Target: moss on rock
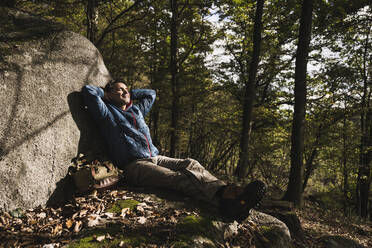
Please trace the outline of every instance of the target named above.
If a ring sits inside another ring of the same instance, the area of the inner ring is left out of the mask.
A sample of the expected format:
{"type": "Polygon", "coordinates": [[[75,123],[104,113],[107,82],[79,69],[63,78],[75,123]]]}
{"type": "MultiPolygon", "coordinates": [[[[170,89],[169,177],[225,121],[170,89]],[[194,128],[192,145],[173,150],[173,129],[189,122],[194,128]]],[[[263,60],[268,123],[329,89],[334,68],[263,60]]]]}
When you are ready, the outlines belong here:
{"type": "Polygon", "coordinates": [[[258,228],[260,229],[256,236],[256,244],[257,248],[269,248],[286,247],[291,248],[294,246],[293,245],[286,237],[281,229],[276,226],[270,226],[262,225],[258,228]]]}
{"type": "Polygon", "coordinates": [[[126,200],[119,200],[114,203],[107,211],[108,212],[120,214],[122,209],[127,208],[131,209],[129,210],[134,210],[135,208],[140,202],[137,201],[132,199],[128,199],[126,200]]]}
{"type": "MultiPolygon", "coordinates": [[[[210,240],[216,239],[217,233],[216,227],[213,224],[213,220],[208,218],[194,215],[189,215],[182,219],[182,220],[176,227],[176,238],[178,241],[174,244],[178,245],[175,247],[190,247],[191,244],[196,243],[200,240],[204,240],[203,241],[204,246],[209,243],[214,243],[210,240]]],[[[207,247],[212,247],[211,245],[207,247]]]]}
{"type": "Polygon", "coordinates": [[[182,221],[182,222],[177,225],[177,231],[183,233],[188,236],[196,235],[200,235],[208,237],[213,237],[214,229],[214,227],[212,221],[200,216],[192,215],[188,216],[186,216],[182,221]]]}

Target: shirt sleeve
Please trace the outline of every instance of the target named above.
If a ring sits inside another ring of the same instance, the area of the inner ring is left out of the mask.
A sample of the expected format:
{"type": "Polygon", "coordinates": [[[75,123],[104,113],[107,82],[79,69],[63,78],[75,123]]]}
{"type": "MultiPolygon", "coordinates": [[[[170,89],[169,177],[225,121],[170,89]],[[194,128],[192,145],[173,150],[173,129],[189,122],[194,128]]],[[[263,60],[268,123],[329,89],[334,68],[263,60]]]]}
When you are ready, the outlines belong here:
{"type": "Polygon", "coordinates": [[[98,120],[105,118],[108,114],[109,111],[106,105],[103,100],[104,92],[102,88],[95,86],[89,85],[85,85],[82,89],[82,93],[84,100],[84,102],[87,107],[89,111],[93,116],[95,118],[98,120]]]}
{"type": "Polygon", "coordinates": [[[143,115],[144,116],[146,116],[151,109],[152,106],[155,101],[156,97],[156,93],[155,90],[147,89],[133,89],[135,90],[131,90],[130,95],[131,93],[131,98],[132,100],[136,100],[138,101],[136,104],[139,108],[143,115]]]}

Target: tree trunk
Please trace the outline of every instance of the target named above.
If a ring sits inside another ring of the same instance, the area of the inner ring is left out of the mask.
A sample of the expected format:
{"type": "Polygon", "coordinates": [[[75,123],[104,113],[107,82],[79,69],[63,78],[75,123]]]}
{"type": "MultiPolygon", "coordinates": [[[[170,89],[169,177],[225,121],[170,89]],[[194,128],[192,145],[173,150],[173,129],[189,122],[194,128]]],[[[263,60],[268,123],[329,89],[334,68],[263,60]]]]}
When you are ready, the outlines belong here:
{"type": "Polygon", "coordinates": [[[346,142],[347,136],[346,132],[347,132],[346,113],[346,102],[345,105],[345,110],[343,122],[343,136],[342,134],[343,142],[343,154],[342,158],[343,168],[343,198],[344,196],[343,203],[343,208],[344,214],[346,217],[347,213],[347,209],[348,193],[349,188],[348,185],[348,178],[347,159],[347,147],[346,142]]]}
{"type": "Polygon", "coordinates": [[[320,146],[321,142],[320,140],[322,135],[323,128],[323,122],[321,122],[318,127],[315,139],[310,156],[306,161],[305,166],[304,180],[303,182],[302,191],[303,193],[307,185],[307,183],[311,175],[315,169],[316,168],[316,164],[314,164],[314,161],[316,157],[318,154],[318,150],[320,146]]]}
{"type": "Polygon", "coordinates": [[[306,103],[306,85],[307,63],[308,53],[311,35],[312,20],[313,4],[313,0],[303,0],[300,22],[298,46],[296,56],[295,81],[295,87],[294,91],[295,99],[293,120],[291,142],[291,164],[288,187],[283,199],[293,202],[297,206],[301,206],[302,202],[302,188],[303,166],[304,131],[304,126],[306,103]]]}
{"type": "Polygon", "coordinates": [[[368,218],[368,202],[370,182],[370,164],[372,160],[372,152],[369,150],[372,142],[372,111],[370,108],[367,113],[365,118],[364,123],[367,133],[363,133],[361,148],[360,163],[358,173],[358,188],[357,186],[358,192],[358,198],[357,196],[358,204],[358,211],[361,217],[368,218]]]}
{"type": "Polygon", "coordinates": [[[370,83],[368,79],[368,68],[367,67],[368,59],[369,35],[367,34],[366,42],[364,47],[363,66],[363,79],[364,90],[362,100],[361,127],[361,134],[362,132],[360,151],[360,163],[358,171],[357,186],[357,208],[359,213],[361,217],[368,218],[368,203],[369,191],[371,180],[370,164],[372,160],[372,153],[371,149],[372,145],[372,109],[370,105],[370,98],[371,92],[370,83]]]}
{"type": "Polygon", "coordinates": [[[94,45],[96,41],[97,28],[98,20],[98,7],[97,0],[88,0],[86,16],[87,16],[87,37],[94,45]]]}
{"type": "Polygon", "coordinates": [[[178,45],[178,5],[177,0],[170,0],[172,16],[171,21],[171,36],[170,63],[171,75],[172,97],[171,122],[170,139],[170,156],[175,158],[176,151],[176,147],[178,140],[178,128],[179,108],[178,85],[178,61],[177,57],[178,45]]]}
{"type": "Polygon", "coordinates": [[[311,175],[315,169],[316,168],[316,164],[314,164],[314,161],[316,157],[318,152],[318,148],[316,144],[315,147],[313,149],[309,158],[306,162],[305,166],[306,170],[304,175],[304,179],[302,189],[302,191],[303,193],[307,185],[307,183],[311,175]]]}
{"type": "Polygon", "coordinates": [[[251,131],[252,113],[255,99],[256,91],[256,78],[260,52],[261,40],[262,19],[264,0],[257,0],[256,12],[255,17],[253,36],[253,52],[250,65],[249,72],[249,77],[247,82],[245,86],[245,92],[243,106],[243,114],[241,135],[240,150],[239,161],[235,173],[239,178],[243,178],[247,175],[249,164],[248,158],[249,140],[251,131]]]}
{"type": "MultiPolygon", "coordinates": [[[[197,159],[196,153],[195,150],[200,148],[196,147],[198,148],[194,147],[198,144],[194,144],[194,136],[195,124],[192,120],[189,126],[189,134],[187,150],[186,150],[188,154],[187,156],[190,157],[197,159]]],[[[192,104],[191,109],[191,116],[195,116],[194,115],[196,111],[196,102],[193,101],[191,104],[192,104]]],[[[194,119],[193,117],[192,119],[194,119]]]]}
{"type": "MultiPolygon", "coordinates": [[[[151,88],[156,89],[158,84],[158,80],[159,68],[159,64],[157,60],[159,56],[157,42],[158,44],[157,36],[151,36],[151,46],[150,67],[150,84],[151,88]]],[[[152,107],[152,111],[150,113],[150,121],[151,127],[150,129],[152,133],[151,136],[154,144],[160,151],[161,149],[158,132],[159,130],[159,110],[157,102],[154,103],[156,104],[152,107]]],[[[157,32],[157,25],[156,20],[151,27],[155,30],[155,35],[157,32]]]]}

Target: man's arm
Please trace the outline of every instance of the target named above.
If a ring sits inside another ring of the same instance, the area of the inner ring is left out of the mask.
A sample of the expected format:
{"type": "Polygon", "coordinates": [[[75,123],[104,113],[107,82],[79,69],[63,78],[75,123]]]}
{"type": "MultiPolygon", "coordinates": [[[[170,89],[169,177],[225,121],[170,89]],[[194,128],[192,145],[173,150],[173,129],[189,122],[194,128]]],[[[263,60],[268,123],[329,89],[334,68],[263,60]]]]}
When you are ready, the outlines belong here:
{"type": "Polygon", "coordinates": [[[150,110],[156,98],[156,94],[155,90],[147,89],[133,89],[135,90],[131,90],[130,95],[131,93],[131,99],[134,100],[138,100],[138,103],[135,105],[139,106],[140,109],[143,115],[145,117],[150,110]]]}
{"type": "Polygon", "coordinates": [[[97,120],[102,119],[106,117],[109,111],[106,105],[103,101],[103,99],[105,96],[103,89],[99,87],[90,85],[85,85],[82,89],[82,93],[84,100],[84,102],[90,112],[97,120]]]}

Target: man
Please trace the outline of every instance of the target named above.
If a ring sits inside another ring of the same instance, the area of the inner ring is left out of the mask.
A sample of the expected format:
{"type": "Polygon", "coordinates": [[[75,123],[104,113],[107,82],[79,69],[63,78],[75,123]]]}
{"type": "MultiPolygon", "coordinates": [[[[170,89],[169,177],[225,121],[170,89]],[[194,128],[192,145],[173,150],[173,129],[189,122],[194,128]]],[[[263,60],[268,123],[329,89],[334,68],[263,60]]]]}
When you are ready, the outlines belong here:
{"type": "Polygon", "coordinates": [[[220,207],[222,214],[240,221],[247,217],[251,208],[257,205],[263,196],[266,188],[264,183],[260,181],[253,182],[245,187],[240,187],[236,185],[229,185],[215,177],[195,160],[191,159],[177,159],[159,155],[159,152],[152,142],[149,129],[145,121],[145,117],[150,110],[156,98],[155,90],[143,89],[129,90],[122,80],[109,82],[104,88],[88,85],[83,87],[82,92],[87,108],[98,124],[109,148],[110,155],[115,165],[124,170],[124,182],[137,186],[146,187],[154,187],[172,189],[182,192],[196,199],[208,202],[216,206],[220,207]]]}

